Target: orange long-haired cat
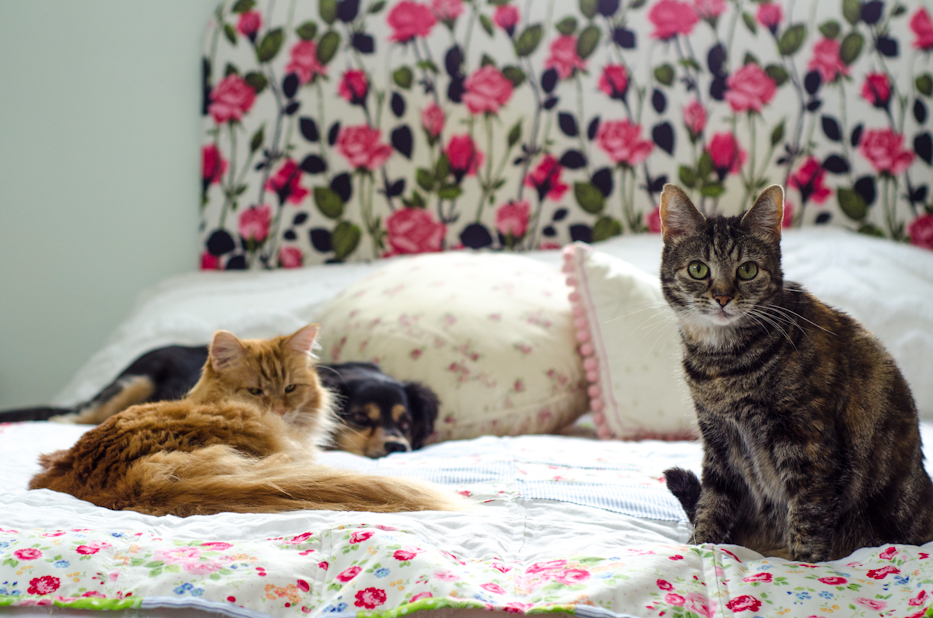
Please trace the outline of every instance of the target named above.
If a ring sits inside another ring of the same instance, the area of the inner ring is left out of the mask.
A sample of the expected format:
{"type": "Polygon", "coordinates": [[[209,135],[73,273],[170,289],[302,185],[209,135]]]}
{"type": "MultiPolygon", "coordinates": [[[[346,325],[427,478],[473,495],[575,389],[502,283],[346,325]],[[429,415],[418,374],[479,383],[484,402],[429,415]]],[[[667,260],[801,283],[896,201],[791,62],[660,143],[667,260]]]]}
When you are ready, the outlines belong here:
{"type": "Polygon", "coordinates": [[[130,510],[148,514],[185,516],[223,512],[275,512],[308,509],[390,512],[425,510],[459,510],[464,504],[460,498],[419,482],[332,469],[315,462],[319,443],[327,439],[332,423],[329,392],[323,388],[313,367],[311,354],[319,326],[309,325],[288,336],[266,340],[240,340],[227,331],[215,332],[201,377],[185,399],[132,406],[84,434],[72,448],[40,456],[43,471],[30,480],[30,489],[49,488],[113,510],[130,510]]]}

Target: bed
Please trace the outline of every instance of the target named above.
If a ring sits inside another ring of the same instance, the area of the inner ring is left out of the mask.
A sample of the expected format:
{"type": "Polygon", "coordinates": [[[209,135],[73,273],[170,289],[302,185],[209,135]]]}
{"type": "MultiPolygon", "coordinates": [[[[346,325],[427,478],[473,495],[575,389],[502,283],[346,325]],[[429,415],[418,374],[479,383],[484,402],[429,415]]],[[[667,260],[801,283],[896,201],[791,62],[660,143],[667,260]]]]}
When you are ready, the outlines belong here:
{"type": "MultiPolygon", "coordinates": [[[[933,545],[865,548],[840,561],[810,566],[766,557],[737,546],[692,546],[683,511],[664,487],[662,471],[673,464],[699,471],[701,447],[692,440],[601,440],[586,430],[595,424],[591,413],[575,421],[573,435],[488,436],[439,442],[415,452],[371,460],[340,452],[325,453],[324,461],[335,466],[431,480],[467,497],[473,506],[469,512],[396,514],[301,512],[273,515],[220,515],[177,518],[108,511],[49,490],[25,491],[39,453],[69,446],[87,428],[46,423],[0,424],[2,491],[0,498],[0,603],[10,615],[85,615],[88,610],[110,610],[122,615],[163,616],[209,612],[232,616],[399,616],[420,610],[468,615],[483,610],[518,613],[568,612],[586,616],[920,616],[933,606],[933,545]]],[[[55,401],[66,406],[96,391],[140,351],[166,342],[199,343],[220,325],[251,336],[285,331],[314,319],[339,292],[385,268],[385,264],[360,264],[263,273],[194,273],[165,282],[141,296],[133,312],[55,401]]],[[[922,408],[924,445],[933,446],[933,411],[929,407],[929,339],[933,339],[932,254],[911,247],[840,230],[808,229],[784,234],[785,270],[827,301],[850,310],[882,337],[909,375],[922,408]]],[[[622,260],[648,275],[657,271],[661,240],[655,236],[631,236],[593,245],[591,250],[622,260]]],[[[530,253],[527,259],[558,273],[565,258],[557,251],[530,253]]],[[[401,256],[388,264],[415,260],[401,256]]]]}

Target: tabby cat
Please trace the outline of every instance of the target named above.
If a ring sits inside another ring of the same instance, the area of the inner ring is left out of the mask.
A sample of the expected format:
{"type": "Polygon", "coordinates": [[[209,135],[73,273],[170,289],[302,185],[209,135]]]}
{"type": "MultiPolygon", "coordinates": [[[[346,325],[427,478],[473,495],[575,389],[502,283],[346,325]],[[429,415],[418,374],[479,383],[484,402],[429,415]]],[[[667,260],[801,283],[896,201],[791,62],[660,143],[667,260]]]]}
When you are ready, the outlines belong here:
{"type": "Polygon", "coordinates": [[[315,462],[320,443],[327,441],[332,424],[331,395],[320,383],[310,355],[319,327],[310,324],[287,337],[242,341],[224,330],[214,334],[200,379],[185,399],[137,405],[117,414],[83,435],[72,448],[40,456],[43,471],[31,479],[30,489],[46,488],[70,494],[103,507],[159,515],[171,514],[181,516],[227,512],[275,512],[305,509],[349,510],[383,512],[427,510],[455,510],[462,507],[459,497],[414,481],[331,469],[315,462]]]}
{"type": "Polygon", "coordinates": [[[702,484],[692,472],[674,468],[665,472],[670,490],[679,498],[695,527],[694,543],[735,543],[763,553],[805,562],[839,559],[862,547],[894,543],[921,545],[933,539],[933,484],[924,469],[916,407],[904,378],[878,340],[846,314],[826,306],[796,284],[783,280],[780,244],[784,194],[779,186],[768,187],[745,216],[705,218],[678,187],[666,184],[661,197],[663,248],[661,278],[664,296],[677,315],[685,353],[683,365],[696,410],[704,448],[702,484]]]}

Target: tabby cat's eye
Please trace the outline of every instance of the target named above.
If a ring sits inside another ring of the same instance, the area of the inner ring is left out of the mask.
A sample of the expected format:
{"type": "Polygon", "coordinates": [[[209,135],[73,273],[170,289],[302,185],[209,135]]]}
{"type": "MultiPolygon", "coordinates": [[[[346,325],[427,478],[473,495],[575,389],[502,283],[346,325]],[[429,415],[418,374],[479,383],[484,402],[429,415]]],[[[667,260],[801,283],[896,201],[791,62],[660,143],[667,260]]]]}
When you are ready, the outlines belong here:
{"type": "Polygon", "coordinates": [[[696,279],[705,279],[709,273],[709,269],[707,265],[702,262],[698,261],[693,261],[688,267],[688,272],[690,276],[696,279]]]}
{"type": "Polygon", "coordinates": [[[752,279],[756,276],[758,272],[758,268],[756,263],[750,261],[744,263],[738,267],[737,273],[739,278],[744,280],[748,280],[752,279]]]}
{"type": "Polygon", "coordinates": [[[259,396],[263,394],[263,393],[262,389],[258,388],[253,388],[251,387],[247,389],[249,393],[255,396],[259,396]]]}
{"type": "Polygon", "coordinates": [[[285,393],[289,393],[293,392],[296,388],[296,384],[290,384],[285,387],[284,391],[285,393]]]}

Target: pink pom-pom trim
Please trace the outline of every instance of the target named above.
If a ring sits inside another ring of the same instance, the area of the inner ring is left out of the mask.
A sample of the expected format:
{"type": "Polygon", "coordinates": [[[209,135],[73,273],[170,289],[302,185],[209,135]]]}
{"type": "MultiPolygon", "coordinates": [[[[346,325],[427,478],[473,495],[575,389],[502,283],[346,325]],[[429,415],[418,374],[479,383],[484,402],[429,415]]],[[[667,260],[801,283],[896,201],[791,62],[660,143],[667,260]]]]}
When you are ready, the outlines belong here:
{"type": "Polygon", "coordinates": [[[600,397],[601,393],[600,387],[596,384],[592,384],[588,389],[588,393],[591,398],[600,397]]]}
{"type": "Polygon", "coordinates": [[[591,356],[585,359],[583,363],[584,369],[588,371],[596,371],[598,368],[598,362],[596,358],[591,356]]]}
{"type": "Polygon", "coordinates": [[[593,355],[595,351],[591,343],[584,343],[579,348],[582,355],[585,357],[593,355]]]}

